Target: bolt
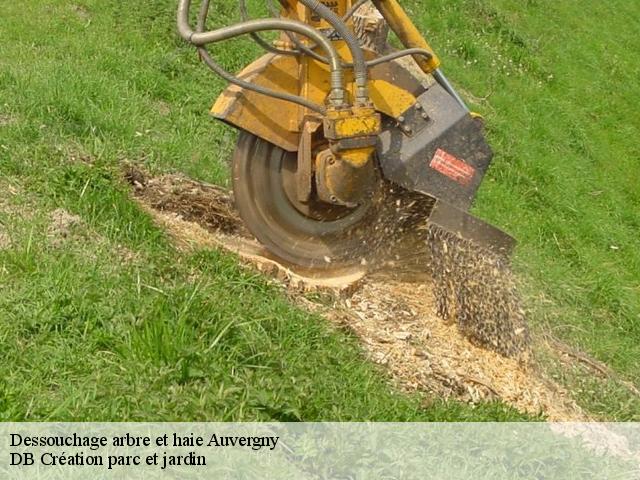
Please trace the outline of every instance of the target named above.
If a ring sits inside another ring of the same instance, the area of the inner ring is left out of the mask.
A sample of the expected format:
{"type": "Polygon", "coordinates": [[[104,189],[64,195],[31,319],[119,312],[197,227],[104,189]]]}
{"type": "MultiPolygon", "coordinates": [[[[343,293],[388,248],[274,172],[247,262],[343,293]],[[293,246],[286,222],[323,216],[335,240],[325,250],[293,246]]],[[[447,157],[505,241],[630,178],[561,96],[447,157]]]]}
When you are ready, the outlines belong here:
{"type": "Polygon", "coordinates": [[[329,165],[333,165],[335,162],[335,158],[334,156],[330,156],[329,155],[328,160],[329,165]]]}
{"type": "Polygon", "coordinates": [[[423,119],[427,120],[429,117],[429,115],[425,112],[424,111],[421,115],[423,119]]]}
{"type": "Polygon", "coordinates": [[[412,128],[408,126],[404,126],[402,129],[405,133],[410,134],[412,133],[412,128]]]}
{"type": "Polygon", "coordinates": [[[337,203],[337,197],[335,195],[331,195],[330,198],[331,202],[336,203],[337,203]]]}
{"type": "Polygon", "coordinates": [[[398,118],[398,122],[403,123],[405,121],[405,117],[403,116],[399,116],[398,118]]]}
{"type": "Polygon", "coordinates": [[[422,105],[420,103],[416,103],[415,106],[415,107],[417,110],[421,110],[422,109],[422,105]]]}

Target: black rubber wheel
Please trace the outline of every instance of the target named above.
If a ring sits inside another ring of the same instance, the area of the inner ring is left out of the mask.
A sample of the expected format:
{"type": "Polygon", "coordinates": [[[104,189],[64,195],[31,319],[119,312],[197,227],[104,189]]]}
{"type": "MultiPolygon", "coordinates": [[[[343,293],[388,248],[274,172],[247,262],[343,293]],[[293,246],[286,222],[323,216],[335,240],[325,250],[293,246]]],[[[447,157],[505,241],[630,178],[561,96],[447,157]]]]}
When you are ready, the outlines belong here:
{"type": "Polygon", "coordinates": [[[288,152],[246,131],[241,131],[233,159],[233,185],[235,201],[240,215],[251,233],[273,254],[289,263],[309,268],[323,269],[363,263],[375,248],[375,227],[379,202],[372,196],[354,209],[320,202],[299,203],[295,194],[295,174],[297,162],[297,153],[288,152]]]}

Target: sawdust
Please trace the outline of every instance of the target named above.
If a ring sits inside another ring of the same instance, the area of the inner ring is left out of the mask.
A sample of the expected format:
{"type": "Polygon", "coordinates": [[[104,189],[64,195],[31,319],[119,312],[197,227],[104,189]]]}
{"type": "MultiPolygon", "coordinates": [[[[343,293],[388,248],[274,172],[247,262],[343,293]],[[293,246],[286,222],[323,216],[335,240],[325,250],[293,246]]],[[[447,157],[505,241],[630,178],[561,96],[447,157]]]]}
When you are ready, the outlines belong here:
{"type": "Polygon", "coordinates": [[[554,421],[585,420],[584,415],[568,393],[545,377],[528,356],[507,357],[478,346],[462,335],[456,326],[442,321],[436,313],[436,303],[429,277],[404,281],[382,274],[372,276],[352,297],[342,300],[334,310],[325,313],[331,318],[348,325],[362,340],[373,361],[386,366],[402,388],[409,390],[424,390],[434,392],[444,398],[453,398],[472,403],[491,400],[501,400],[532,416],[541,414],[554,421]]]}
{"type": "MultiPolygon", "coordinates": [[[[359,337],[372,361],[385,366],[400,388],[410,391],[423,391],[443,397],[473,403],[498,399],[525,413],[544,416],[552,421],[583,421],[588,418],[563,389],[545,376],[527,352],[519,351],[509,358],[484,348],[466,337],[455,322],[446,322],[439,318],[433,282],[425,268],[420,266],[421,253],[395,258],[377,265],[374,272],[340,272],[327,278],[313,278],[273,258],[248,234],[234,210],[231,197],[220,188],[172,175],[150,178],[141,171],[129,168],[125,175],[133,189],[135,197],[172,236],[181,248],[219,247],[235,252],[247,264],[254,266],[288,289],[294,301],[308,309],[321,314],[341,328],[348,328],[359,337]],[[329,306],[312,301],[298,292],[316,289],[332,292],[333,304],[329,306]]],[[[413,252],[412,246],[422,238],[407,239],[394,242],[394,250],[413,252]]],[[[396,230],[402,230],[411,224],[411,214],[394,221],[396,230]]]]}
{"type": "Polygon", "coordinates": [[[430,251],[428,267],[434,281],[434,291],[436,299],[436,310],[442,319],[457,323],[459,328],[470,340],[507,356],[515,356],[528,351],[530,344],[530,337],[523,307],[517,288],[517,283],[506,258],[479,248],[475,245],[434,226],[430,226],[427,231],[426,243],[430,251]]]}
{"type": "Polygon", "coordinates": [[[372,271],[380,271],[404,281],[412,275],[428,274],[436,302],[436,312],[444,321],[456,324],[461,333],[478,345],[492,349],[505,356],[519,356],[528,354],[530,346],[530,336],[516,281],[507,258],[491,252],[428,221],[435,200],[427,196],[403,190],[397,191],[386,192],[387,205],[380,215],[375,230],[378,238],[377,257],[370,264],[372,271]]]}
{"type": "Polygon", "coordinates": [[[240,233],[245,230],[233,206],[233,202],[229,194],[222,188],[212,185],[194,181],[180,175],[167,175],[155,178],[149,178],[140,170],[130,165],[125,172],[125,179],[135,188],[136,196],[152,208],[159,211],[175,213],[181,218],[188,221],[195,221],[208,229],[225,233],[240,233]]]}
{"type": "Polygon", "coordinates": [[[238,255],[242,261],[284,285],[290,290],[300,293],[317,292],[328,292],[332,294],[349,294],[365,276],[367,270],[363,267],[339,268],[325,272],[321,275],[314,271],[287,264],[271,255],[265,248],[250,235],[233,207],[233,200],[227,191],[217,186],[191,180],[181,175],[166,175],[154,178],[149,176],[140,170],[130,166],[125,173],[125,178],[134,188],[134,194],[143,206],[171,235],[178,246],[184,249],[191,249],[205,246],[222,248],[238,255]]]}

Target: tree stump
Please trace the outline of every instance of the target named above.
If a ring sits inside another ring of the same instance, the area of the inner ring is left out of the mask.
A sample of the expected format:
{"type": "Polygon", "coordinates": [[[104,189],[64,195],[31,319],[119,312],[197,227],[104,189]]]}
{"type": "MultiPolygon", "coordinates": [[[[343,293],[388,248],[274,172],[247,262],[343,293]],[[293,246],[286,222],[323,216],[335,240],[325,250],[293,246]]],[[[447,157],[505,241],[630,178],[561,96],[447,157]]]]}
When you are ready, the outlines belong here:
{"type": "Polygon", "coordinates": [[[363,5],[353,14],[354,30],[363,47],[367,48],[379,54],[385,53],[387,47],[387,39],[390,28],[382,16],[371,2],[368,2],[363,5]]]}

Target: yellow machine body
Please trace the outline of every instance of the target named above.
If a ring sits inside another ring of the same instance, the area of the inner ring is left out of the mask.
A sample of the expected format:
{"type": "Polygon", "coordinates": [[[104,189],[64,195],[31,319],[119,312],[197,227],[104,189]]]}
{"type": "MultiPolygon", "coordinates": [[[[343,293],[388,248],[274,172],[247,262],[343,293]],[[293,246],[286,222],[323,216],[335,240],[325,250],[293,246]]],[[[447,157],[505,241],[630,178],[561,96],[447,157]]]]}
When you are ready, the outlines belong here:
{"type": "MultiPolygon", "coordinates": [[[[317,115],[306,108],[296,104],[258,94],[231,84],[218,98],[211,110],[213,116],[270,142],[288,151],[298,151],[300,143],[300,136],[306,118],[317,115]]],[[[266,87],[303,97],[316,104],[325,104],[330,90],[330,73],[328,65],[308,56],[298,57],[282,55],[266,54],[248,66],[239,74],[239,78],[266,87]]],[[[368,86],[370,99],[376,111],[396,119],[416,103],[416,95],[419,91],[415,76],[395,62],[390,70],[389,64],[370,68],[368,86]]],[[[434,52],[396,0],[376,0],[376,7],[407,48],[421,48],[434,52]]],[[[348,138],[355,130],[360,135],[377,136],[380,132],[380,125],[368,113],[363,115],[361,109],[348,112],[333,113],[340,117],[338,136],[348,138]]],[[[296,0],[281,0],[283,17],[303,22],[320,30],[332,28],[329,24],[296,0]]],[[[325,0],[321,2],[341,18],[352,5],[352,0],[325,0]]],[[[440,62],[434,53],[430,59],[415,55],[416,62],[423,72],[430,73],[436,69],[440,62]]],[[[347,63],[352,61],[351,54],[344,40],[335,40],[333,44],[343,61],[347,63]]],[[[346,70],[346,89],[352,100],[355,94],[353,71],[346,70]]],[[[354,162],[364,163],[363,156],[369,156],[362,149],[352,151],[350,156],[354,162]]],[[[286,35],[282,34],[276,45],[280,48],[293,48],[286,35]]],[[[376,54],[365,50],[366,57],[375,58],[376,54]]]]}
{"type": "Polygon", "coordinates": [[[196,46],[203,60],[214,72],[231,82],[215,101],[210,114],[240,130],[232,164],[232,179],[237,209],[252,233],[276,256],[294,265],[318,268],[361,261],[376,249],[376,216],[381,212],[378,202],[389,184],[430,197],[435,202],[428,221],[446,231],[501,253],[508,253],[515,243],[511,237],[467,213],[493,156],[484,136],[481,121],[475,118],[439,68],[440,61],[397,0],[370,0],[376,11],[364,9],[354,21],[355,0],[288,0],[280,0],[281,10],[278,18],[249,20],[244,0],[239,0],[243,23],[205,31],[209,1],[203,0],[196,31],[189,24],[190,0],[179,0],[178,29],[182,38],[196,46]],[[248,34],[268,52],[234,76],[224,70],[210,55],[205,45],[248,34]],[[391,52],[385,50],[388,28],[393,31],[405,49],[391,52]],[[281,34],[271,46],[259,35],[274,30],[281,34]]]}
{"type": "MultiPolygon", "coordinates": [[[[211,111],[213,116],[270,142],[288,151],[298,151],[299,140],[305,118],[314,113],[299,105],[265,96],[230,84],[217,99],[211,111]]],[[[245,68],[238,76],[243,79],[259,85],[302,96],[318,104],[324,104],[330,88],[328,65],[306,57],[301,62],[295,57],[271,54],[266,54],[245,68]]],[[[413,74],[398,64],[394,64],[393,75],[386,64],[370,69],[369,94],[376,111],[396,119],[416,102],[416,94],[420,85],[413,74]]],[[[346,62],[351,62],[349,51],[343,41],[335,42],[338,51],[346,62]]],[[[353,74],[347,71],[347,89],[353,97],[354,91],[353,74]]],[[[358,118],[345,122],[364,133],[358,118]]],[[[347,134],[347,130],[339,133],[347,134]]]]}

